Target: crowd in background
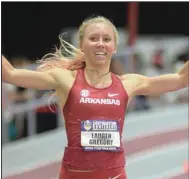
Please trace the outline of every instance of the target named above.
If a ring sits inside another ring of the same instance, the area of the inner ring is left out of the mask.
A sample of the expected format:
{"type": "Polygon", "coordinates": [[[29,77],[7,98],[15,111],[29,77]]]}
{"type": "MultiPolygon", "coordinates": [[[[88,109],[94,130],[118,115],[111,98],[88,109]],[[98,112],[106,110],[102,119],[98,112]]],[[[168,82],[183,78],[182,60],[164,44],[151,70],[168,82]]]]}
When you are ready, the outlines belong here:
{"type": "MultiPolygon", "coordinates": [[[[165,62],[165,58],[170,58],[166,55],[166,50],[160,47],[155,49],[148,63],[143,59],[143,52],[135,51],[126,55],[121,57],[117,56],[113,57],[111,64],[111,71],[119,75],[126,73],[136,73],[148,76],[154,76],[178,71],[181,67],[189,58],[189,49],[188,47],[175,56],[175,59],[167,60],[165,62]],[[168,65],[167,61],[171,61],[168,65]]],[[[150,96],[137,96],[134,98],[129,106],[128,111],[132,112],[144,110],[149,110],[153,108],[170,104],[187,103],[188,101],[188,89],[184,89],[176,92],[162,95],[150,96]]],[[[35,91],[32,95],[28,93],[28,89],[7,84],[2,83],[2,112],[11,104],[20,104],[32,99],[36,98],[40,98],[44,96],[48,91],[35,91]]],[[[58,127],[58,118],[57,111],[52,112],[48,106],[42,106],[36,109],[35,108],[36,122],[36,133],[40,133],[44,132],[49,131],[58,127]]],[[[15,141],[19,139],[24,138],[28,136],[28,119],[26,114],[23,110],[23,113],[19,113],[12,116],[8,123],[8,141],[15,141]]],[[[34,61],[25,57],[22,56],[18,57],[13,57],[10,61],[15,68],[23,68],[33,65],[34,61]]]]}

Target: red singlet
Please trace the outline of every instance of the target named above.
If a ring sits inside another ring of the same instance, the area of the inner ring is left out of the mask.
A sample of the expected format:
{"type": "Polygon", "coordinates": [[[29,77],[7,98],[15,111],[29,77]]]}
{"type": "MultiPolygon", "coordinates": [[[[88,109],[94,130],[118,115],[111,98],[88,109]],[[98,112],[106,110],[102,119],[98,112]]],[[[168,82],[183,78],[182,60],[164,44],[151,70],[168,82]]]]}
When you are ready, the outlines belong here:
{"type": "MultiPolygon", "coordinates": [[[[69,93],[68,98],[63,110],[68,141],[68,145],[65,149],[64,155],[62,163],[62,171],[66,169],[77,170],[88,170],[97,171],[102,170],[117,169],[122,168],[124,171],[125,162],[125,158],[124,151],[121,140],[122,136],[122,132],[126,110],[128,100],[128,96],[119,78],[115,74],[111,73],[112,80],[112,84],[108,87],[101,89],[96,88],[89,85],[85,79],[84,70],[80,68],[77,72],[76,78],[72,88],[69,93]]],[[[84,173],[90,173],[89,171],[84,173]]]]}

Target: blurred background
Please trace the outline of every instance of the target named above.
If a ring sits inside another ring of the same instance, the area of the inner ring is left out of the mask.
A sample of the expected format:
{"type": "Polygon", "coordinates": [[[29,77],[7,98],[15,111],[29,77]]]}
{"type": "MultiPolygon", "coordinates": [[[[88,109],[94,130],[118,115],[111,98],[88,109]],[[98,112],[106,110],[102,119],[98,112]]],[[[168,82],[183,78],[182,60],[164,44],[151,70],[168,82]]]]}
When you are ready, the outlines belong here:
{"type": "MultiPolygon", "coordinates": [[[[185,2],[137,2],[133,3],[129,2],[1,2],[2,38],[2,52],[8,59],[15,68],[26,68],[35,70],[38,65],[36,61],[42,58],[46,53],[53,52],[54,46],[59,44],[58,35],[66,32],[65,39],[73,45],[77,46],[77,28],[84,19],[93,15],[103,15],[111,20],[116,26],[119,32],[120,40],[117,53],[113,56],[111,64],[111,71],[120,75],[126,73],[137,73],[148,76],[153,76],[168,73],[173,73],[179,70],[182,66],[189,58],[189,25],[188,21],[189,3],[185,2]]],[[[56,99],[50,100],[49,96],[45,95],[49,91],[38,91],[31,89],[27,89],[3,83],[2,84],[2,172],[4,179],[11,179],[15,178],[20,179],[25,178],[30,179],[57,178],[60,167],[60,163],[66,143],[66,139],[63,119],[61,109],[57,108],[51,103],[53,100],[56,105],[56,99]]],[[[179,178],[186,177],[186,172],[183,176],[183,162],[188,161],[188,88],[158,96],[138,96],[133,99],[128,109],[125,125],[125,131],[123,136],[126,152],[128,179],[153,179],[178,175],[179,178]]]]}

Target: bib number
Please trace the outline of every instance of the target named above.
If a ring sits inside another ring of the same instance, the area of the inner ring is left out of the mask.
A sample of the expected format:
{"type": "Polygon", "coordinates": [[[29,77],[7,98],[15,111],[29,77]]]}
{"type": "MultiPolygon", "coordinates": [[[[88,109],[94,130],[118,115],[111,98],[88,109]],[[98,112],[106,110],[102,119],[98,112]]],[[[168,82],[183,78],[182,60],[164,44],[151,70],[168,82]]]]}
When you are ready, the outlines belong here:
{"type": "Polygon", "coordinates": [[[117,121],[113,120],[88,120],[86,121],[82,121],[81,124],[81,145],[85,151],[119,151],[120,147],[120,139],[119,126],[117,121]]]}

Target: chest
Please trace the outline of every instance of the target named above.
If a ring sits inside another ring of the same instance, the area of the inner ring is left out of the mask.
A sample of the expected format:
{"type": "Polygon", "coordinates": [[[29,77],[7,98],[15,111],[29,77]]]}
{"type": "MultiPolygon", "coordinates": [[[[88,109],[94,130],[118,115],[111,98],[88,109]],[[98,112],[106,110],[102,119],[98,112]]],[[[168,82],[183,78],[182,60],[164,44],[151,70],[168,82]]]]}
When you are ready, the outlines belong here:
{"type": "Polygon", "coordinates": [[[127,102],[127,98],[125,94],[120,90],[115,88],[99,90],[97,89],[93,89],[85,87],[86,88],[81,87],[78,86],[73,89],[70,94],[69,98],[74,105],[71,106],[75,108],[73,110],[77,113],[82,111],[86,113],[87,114],[98,114],[102,116],[106,115],[115,116],[124,112],[126,108],[127,102]]]}

